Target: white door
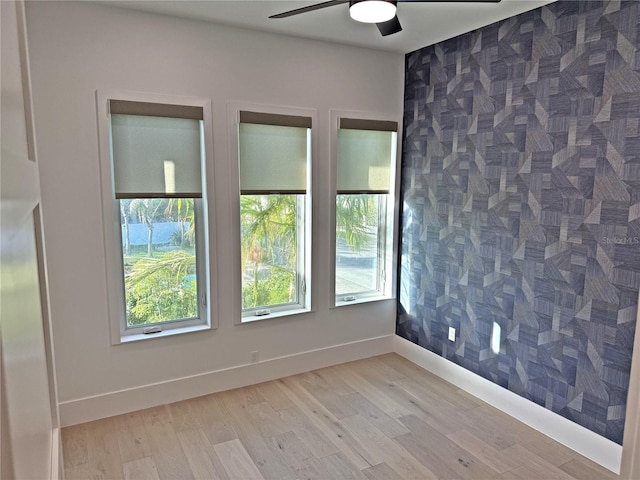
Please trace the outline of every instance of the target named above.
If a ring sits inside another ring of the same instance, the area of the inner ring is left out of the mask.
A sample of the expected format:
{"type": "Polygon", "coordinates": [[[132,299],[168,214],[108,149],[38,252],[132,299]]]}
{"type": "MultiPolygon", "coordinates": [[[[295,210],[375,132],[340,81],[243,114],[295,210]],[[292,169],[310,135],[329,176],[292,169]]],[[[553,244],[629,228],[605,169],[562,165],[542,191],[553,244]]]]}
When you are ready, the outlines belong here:
{"type": "Polygon", "coordinates": [[[39,210],[40,199],[38,170],[35,158],[35,139],[31,114],[30,87],[24,14],[24,5],[20,2],[1,0],[0,4],[1,36],[1,94],[0,223],[0,420],[0,477],[10,479],[46,479],[59,477],[58,453],[59,435],[50,343],[46,311],[47,301],[43,265],[39,210]]]}

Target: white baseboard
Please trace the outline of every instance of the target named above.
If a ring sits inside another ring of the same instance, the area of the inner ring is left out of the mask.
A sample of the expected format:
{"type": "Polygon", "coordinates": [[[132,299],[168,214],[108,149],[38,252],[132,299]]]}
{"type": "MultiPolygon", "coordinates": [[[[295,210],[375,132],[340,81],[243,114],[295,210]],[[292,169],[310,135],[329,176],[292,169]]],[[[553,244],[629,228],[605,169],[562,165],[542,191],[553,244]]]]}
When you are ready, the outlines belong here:
{"type": "Polygon", "coordinates": [[[621,446],[571,421],[449,361],[401,337],[395,336],[395,352],[434,374],[464,390],[566,446],[619,475],[622,450],[621,446]]]}
{"type": "Polygon", "coordinates": [[[272,380],[324,367],[393,352],[395,335],[378,337],[319,349],[224,369],[172,380],[59,403],[60,421],[62,427],[73,425],[200,396],[272,380]]]}

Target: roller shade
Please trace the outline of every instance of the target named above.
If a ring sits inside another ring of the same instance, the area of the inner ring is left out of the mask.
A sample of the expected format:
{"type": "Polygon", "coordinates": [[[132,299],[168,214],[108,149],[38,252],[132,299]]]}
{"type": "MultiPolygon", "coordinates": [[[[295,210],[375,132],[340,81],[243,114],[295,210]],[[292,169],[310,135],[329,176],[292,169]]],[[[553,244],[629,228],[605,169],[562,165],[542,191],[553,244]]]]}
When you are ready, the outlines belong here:
{"type": "Polygon", "coordinates": [[[337,144],[337,190],[338,194],[353,193],[388,193],[390,189],[391,166],[395,157],[397,122],[374,121],[355,119],[340,119],[337,144]]]}
{"type": "Polygon", "coordinates": [[[263,194],[270,193],[293,194],[304,194],[307,190],[307,168],[309,156],[311,118],[285,115],[278,115],[244,111],[240,113],[239,136],[240,189],[242,194],[263,194]]]}
{"type": "Polygon", "coordinates": [[[168,197],[197,198],[202,197],[202,179],[201,174],[203,151],[202,108],[196,107],[121,101],[110,101],[110,126],[115,198],[145,198],[168,197]]]}

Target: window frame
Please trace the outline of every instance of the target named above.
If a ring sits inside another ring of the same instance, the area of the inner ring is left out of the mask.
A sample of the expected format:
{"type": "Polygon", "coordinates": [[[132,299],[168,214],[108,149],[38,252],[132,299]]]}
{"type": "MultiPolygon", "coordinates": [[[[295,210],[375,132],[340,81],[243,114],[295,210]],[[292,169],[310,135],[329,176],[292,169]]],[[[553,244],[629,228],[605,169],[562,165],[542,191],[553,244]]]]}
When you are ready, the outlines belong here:
{"type": "Polygon", "coordinates": [[[402,128],[402,124],[398,118],[391,118],[387,115],[368,112],[337,110],[330,110],[331,171],[330,176],[332,201],[329,235],[328,242],[330,246],[330,279],[329,294],[330,308],[335,308],[379,301],[392,300],[396,298],[397,275],[395,271],[397,260],[395,253],[398,243],[397,220],[399,213],[399,186],[400,150],[398,142],[402,128]],[[336,295],[337,216],[336,211],[337,195],[337,170],[338,132],[340,128],[340,122],[342,118],[378,122],[396,122],[398,126],[395,138],[395,157],[391,159],[389,193],[379,193],[378,232],[378,250],[377,254],[378,262],[378,290],[357,292],[336,295]],[[385,208],[380,208],[381,198],[385,198],[385,208]]]}
{"type": "Polygon", "coordinates": [[[96,91],[101,192],[104,235],[104,251],[106,279],[107,313],[111,343],[113,345],[137,341],[217,328],[217,315],[213,315],[215,308],[212,285],[211,270],[215,268],[215,259],[209,240],[209,227],[212,213],[208,207],[207,194],[207,185],[213,185],[212,158],[213,149],[212,132],[212,112],[210,99],[203,98],[124,91],[96,91]],[[198,287],[198,317],[179,319],[133,327],[127,326],[124,274],[120,200],[115,197],[113,167],[111,155],[109,100],[115,100],[183,106],[201,107],[203,112],[202,140],[205,160],[201,163],[202,198],[194,198],[194,217],[196,233],[196,271],[198,287]],[[161,326],[161,331],[144,333],[145,328],[161,326]]]}
{"type": "Polygon", "coordinates": [[[229,151],[232,160],[230,170],[230,179],[232,202],[233,257],[236,265],[231,275],[234,289],[233,300],[234,324],[239,325],[277,318],[293,316],[312,312],[312,235],[314,219],[313,212],[314,170],[314,157],[316,159],[317,111],[313,109],[268,105],[245,102],[228,102],[228,113],[229,151]],[[239,129],[241,111],[272,115],[285,115],[311,118],[308,140],[309,144],[306,177],[307,188],[304,197],[304,206],[300,206],[300,199],[297,203],[297,219],[302,209],[304,216],[304,224],[297,229],[298,253],[297,260],[298,274],[297,283],[299,302],[273,306],[268,306],[243,310],[242,305],[242,283],[241,254],[240,201],[241,195],[240,182],[239,129]],[[256,315],[257,310],[267,309],[271,312],[266,315],[256,315]]]}

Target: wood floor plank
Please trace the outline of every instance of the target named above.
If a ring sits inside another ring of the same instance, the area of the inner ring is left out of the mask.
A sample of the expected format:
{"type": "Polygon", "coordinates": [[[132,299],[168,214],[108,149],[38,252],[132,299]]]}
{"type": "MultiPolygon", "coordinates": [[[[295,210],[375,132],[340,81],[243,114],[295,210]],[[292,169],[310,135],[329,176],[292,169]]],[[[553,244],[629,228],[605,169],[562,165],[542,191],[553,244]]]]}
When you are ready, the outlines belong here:
{"type": "Polygon", "coordinates": [[[173,427],[176,432],[199,429],[202,423],[199,410],[200,401],[196,398],[173,403],[168,405],[172,420],[173,427]]]}
{"type": "Polygon", "coordinates": [[[433,396],[431,391],[423,386],[412,378],[399,379],[395,384],[396,391],[399,392],[415,406],[419,408],[419,412],[413,412],[425,420],[438,431],[446,435],[463,429],[466,425],[466,421],[465,413],[469,410],[465,409],[460,409],[453,404],[433,396]]]}
{"type": "Polygon", "coordinates": [[[449,383],[396,354],[388,354],[377,357],[383,363],[391,366],[405,376],[418,382],[428,389],[431,389],[435,395],[456,407],[465,410],[475,408],[478,404],[478,400],[474,397],[460,396],[460,389],[456,386],[449,383]]]}
{"type": "Polygon", "coordinates": [[[504,480],[535,480],[542,479],[547,480],[546,477],[540,477],[540,473],[534,470],[527,466],[521,466],[508,472],[503,475],[504,480]]]}
{"type": "Polygon", "coordinates": [[[377,463],[374,459],[369,458],[369,456],[358,440],[353,437],[331,413],[322,406],[314,397],[291,378],[286,378],[281,381],[281,387],[301,411],[305,413],[324,434],[330,441],[336,445],[359,470],[369,467],[377,463]]]}
{"type": "Polygon", "coordinates": [[[283,454],[287,462],[298,475],[298,478],[313,479],[323,480],[329,478],[329,473],[324,467],[306,448],[294,432],[288,432],[271,437],[271,440],[283,454]]]}
{"type": "Polygon", "coordinates": [[[202,478],[218,480],[260,479],[273,480],[410,479],[432,478],[469,480],[498,479],[615,480],[617,476],[555,441],[395,354],[388,354],[281,379],[62,429],[62,444],[66,478],[88,480],[127,478],[178,479],[202,478]]]}
{"type": "Polygon", "coordinates": [[[336,454],[330,455],[319,459],[320,462],[325,468],[329,474],[329,478],[333,480],[365,480],[368,478],[354,465],[349,460],[342,452],[336,454]]]}
{"type": "Polygon", "coordinates": [[[293,407],[279,411],[279,415],[296,434],[300,440],[316,458],[321,458],[339,453],[340,449],[335,444],[330,441],[320,428],[316,425],[297,407],[293,407]]]}
{"type": "Polygon", "coordinates": [[[556,466],[563,464],[575,457],[575,452],[567,447],[553,440],[549,437],[487,404],[483,402],[480,407],[471,411],[464,412],[463,416],[467,422],[472,423],[470,429],[478,436],[484,435],[488,437],[495,433],[493,440],[507,446],[518,443],[539,456],[556,466]]]}
{"type": "Polygon", "coordinates": [[[441,389],[437,388],[438,381],[428,386],[421,381],[419,381],[414,377],[407,377],[402,379],[397,380],[395,384],[401,387],[416,397],[421,399],[424,404],[431,405],[437,405],[439,409],[450,411],[468,410],[468,408],[461,408],[454,403],[450,402],[443,396],[439,393],[441,389]]]}
{"type": "Polygon", "coordinates": [[[117,416],[113,418],[116,426],[117,434],[117,439],[119,447],[121,461],[124,463],[152,456],[152,450],[141,416],[139,412],[126,414],[117,416]]]}
{"type": "Polygon", "coordinates": [[[141,411],[144,426],[150,443],[158,473],[161,478],[172,478],[193,479],[193,476],[173,426],[170,410],[168,405],[156,407],[141,411]]]}
{"type": "Polygon", "coordinates": [[[382,389],[368,381],[357,373],[351,368],[351,364],[346,364],[333,367],[335,372],[347,383],[388,415],[396,419],[411,414],[412,410],[407,409],[393,399],[388,395],[382,389]]]}
{"type": "MultiPolygon", "coordinates": [[[[555,466],[562,465],[576,457],[575,451],[558,442],[552,441],[549,438],[538,431],[521,422],[517,422],[513,427],[517,439],[516,442],[537,455],[555,466]]],[[[509,424],[505,418],[503,425],[509,424]]]]}
{"type": "Polygon", "coordinates": [[[484,442],[466,430],[461,430],[450,434],[446,436],[459,446],[473,455],[489,467],[500,473],[504,473],[522,465],[517,458],[507,454],[503,451],[497,450],[490,445],[484,442]]]}
{"type": "Polygon", "coordinates": [[[235,479],[252,479],[259,480],[264,478],[259,470],[239,440],[232,440],[227,442],[216,444],[214,449],[230,478],[235,479]]]}
{"type": "Polygon", "coordinates": [[[320,480],[326,480],[331,478],[329,473],[324,466],[318,459],[314,458],[307,458],[301,462],[299,467],[296,467],[296,471],[299,475],[299,479],[320,480]]]}
{"type": "Polygon", "coordinates": [[[519,444],[515,444],[504,450],[506,454],[519,458],[523,465],[536,472],[538,478],[543,478],[565,480],[570,480],[573,478],[569,474],[563,471],[519,444]]]}
{"type": "Polygon", "coordinates": [[[89,472],[89,466],[87,462],[75,465],[67,465],[65,464],[64,468],[65,476],[65,480],[86,480],[92,478],[89,472]]]}
{"type": "Polygon", "coordinates": [[[136,460],[127,462],[123,464],[124,480],[160,480],[155,463],[152,457],[146,457],[136,460]]]}
{"type": "Polygon", "coordinates": [[[413,433],[408,435],[398,436],[395,440],[438,476],[445,478],[455,478],[473,480],[483,479],[492,480],[501,478],[500,473],[488,467],[473,455],[456,444],[414,415],[410,415],[399,420],[413,433]]]}
{"type": "Polygon", "coordinates": [[[293,407],[294,405],[291,401],[278,386],[276,380],[255,385],[258,392],[268,403],[275,411],[285,410],[293,407]]]}
{"type": "Polygon", "coordinates": [[[201,422],[201,427],[207,436],[211,445],[224,442],[238,438],[237,432],[234,430],[229,413],[220,399],[220,394],[216,394],[197,398],[192,400],[191,405],[192,411],[195,411],[201,422]]]}
{"type": "Polygon", "coordinates": [[[395,419],[389,416],[375,405],[359,393],[357,392],[343,397],[360,415],[364,417],[386,435],[391,438],[410,432],[404,426],[395,419]]]}
{"type": "Polygon", "coordinates": [[[403,412],[408,412],[404,416],[408,414],[415,414],[420,415],[428,413],[423,406],[419,405],[415,398],[402,389],[397,387],[396,381],[392,380],[388,380],[378,375],[376,375],[374,371],[369,371],[361,368],[357,373],[359,376],[389,397],[397,404],[401,406],[403,412]]]}
{"type": "Polygon", "coordinates": [[[287,432],[291,430],[290,426],[286,424],[274,409],[266,402],[253,405],[246,406],[246,412],[250,417],[256,426],[261,435],[266,438],[269,437],[287,432]]]}
{"type": "Polygon", "coordinates": [[[387,354],[383,354],[375,357],[380,361],[392,367],[399,372],[403,373],[406,377],[407,371],[411,369],[420,371],[421,372],[426,372],[426,371],[414,363],[408,360],[400,355],[393,353],[389,353],[387,354]]]}
{"type": "Polygon", "coordinates": [[[234,399],[235,404],[241,407],[245,407],[249,405],[253,405],[265,402],[266,400],[260,392],[258,385],[251,385],[246,387],[229,390],[215,394],[219,397],[224,397],[225,399],[232,398],[234,399]]]}
{"type": "Polygon", "coordinates": [[[492,444],[496,449],[501,450],[515,444],[519,444],[555,466],[563,464],[575,457],[575,452],[560,443],[553,441],[548,437],[532,428],[483,402],[479,408],[462,413],[461,417],[468,423],[466,429],[486,442],[492,444]]]}
{"type": "Polygon", "coordinates": [[[87,426],[88,433],[87,438],[87,462],[89,474],[89,478],[98,479],[104,479],[117,478],[122,475],[122,465],[116,431],[115,423],[112,417],[100,421],[90,422],[87,426]]]}
{"type": "Polygon", "coordinates": [[[367,359],[351,362],[350,367],[355,371],[362,374],[375,374],[375,376],[381,378],[386,381],[393,382],[406,377],[406,374],[397,370],[380,359],[380,357],[372,357],[367,359]]]}
{"type": "Polygon", "coordinates": [[[212,445],[210,444],[206,435],[201,429],[187,429],[177,432],[178,439],[187,459],[190,469],[195,479],[200,480],[208,480],[213,479],[228,480],[229,478],[221,463],[216,461],[218,458],[212,445]]]}
{"type": "Polygon", "coordinates": [[[557,442],[549,443],[542,441],[535,441],[533,436],[537,437],[541,434],[528,426],[526,429],[519,429],[518,438],[517,442],[528,450],[543,458],[554,466],[562,465],[575,458],[575,452],[563,445],[557,442]]]}
{"type": "Polygon", "coordinates": [[[286,461],[291,465],[297,465],[304,460],[313,457],[313,456],[299,440],[294,432],[287,432],[282,434],[273,436],[270,439],[273,443],[283,454],[286,461]]]}
{"type": "MultiPolygon", "coordinates": [[[[224,405],[240,442],[264,477],[268,479],[296,480],[296,474],[286,463],[282,455],[260,432],[257,426],[247,413],[247,407],[253,403],[242,397],[242,389],[230,392],[222,392],[217,399],[224,405]]],[[[247,391],[247,395],[254,395],[253,391],[247,391]]],[[[228,475],[232,476],[231,472],[227,470],[228,475]]]]}
{"type": "Polygon", "coordinates": [[[577,459],[577,458],[558,466],[559,469],[575,478],[583,480],[614,480],[619,477],[608,470],[607,470],[599,465],[585,459],[577,459]]]}
{"type": "Polygon", "coordinates": [[[331,390],[326,381],[312,372],[293,377],[297,381],[327,409],[338,419],[340,419],[357,414],[357,412],[335,392],[331,390]]]}
{"type": "Polygon", "coordinates": [[[369,480],[405,480],[394,470],[387,464],[383,462],[383,463],[374,466],[364,470],[362,472],[367,478],[369,480]]]}
{"type": "Polygon", "coordinates": [[[233,480],[228,475],[222,463],[213,446],[207,448],[207,452],[212,462],[213,466],[219,477],[214,477],[214,480],[233,480]]]}
{"type": "Polygon", "coordinates": [[[517,442],[517,431],[515,425],[507,429],[490,416],[486,408],[480,407],[475,408],[464,413],[466,423],[464,428],[483,441],[498,450],[502,450],[511,446],[517,442]]]}
{"type": "Polygon", "coordinates": [[[87,463],[88,458],[87,447],[87,434],[88,428],[87,424],[82,424],[63,428],[61,434],[64,463],[65,467],[71,467],[87,463]]]}
{"type": "Polygon", "coordinates": [[[342,420],[343,424],[354,436],[360,440],[369,453],[372,459],[377,459],[376,464],[384,462],[404,478],[437,479],[437,476],[429,469],[420,463],[405,450],[400,447],[360,415],[356,415],[342,420]]]}
{"type": "Polygon", "coordinates": [[[343,396],[356,393],[356,390],[345,382],[343,380],[330,366],[309,373],[315,374],[322,383],[323,386],[330,389],[339,396],[343,396]]]}
{"type": "Polygon", "coordinates": [[[410,415],[416,415],[433,426],[442,433],[447,434],[464,428],[464,424],[460,416],[466,411],[458,411],[450,410],[451,406],[447,404],[443,406],[443,411],[438,410],[437,403],[427,397],[421,396],[416,390],[422,388],[416,384],[413,380],[403,377],[395,381],[383,379],[373,371],[361,369],[359,373],[366,380],[391,398],[398,404],[410,415]],[[413,395],[404,385],[413,385],[413,395]]]}

